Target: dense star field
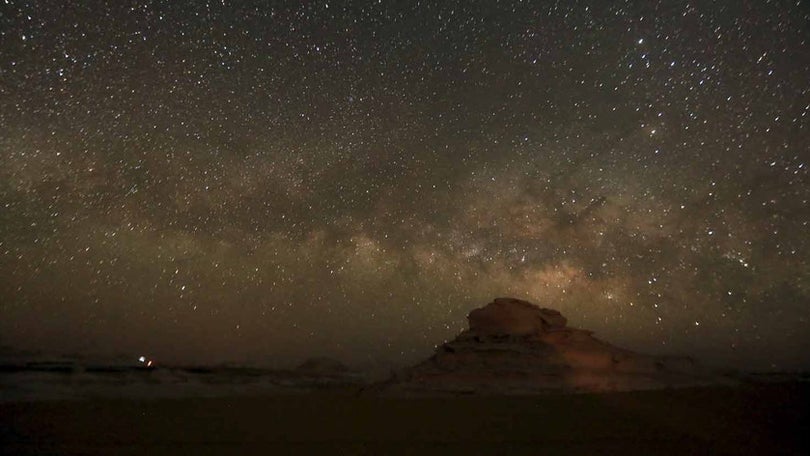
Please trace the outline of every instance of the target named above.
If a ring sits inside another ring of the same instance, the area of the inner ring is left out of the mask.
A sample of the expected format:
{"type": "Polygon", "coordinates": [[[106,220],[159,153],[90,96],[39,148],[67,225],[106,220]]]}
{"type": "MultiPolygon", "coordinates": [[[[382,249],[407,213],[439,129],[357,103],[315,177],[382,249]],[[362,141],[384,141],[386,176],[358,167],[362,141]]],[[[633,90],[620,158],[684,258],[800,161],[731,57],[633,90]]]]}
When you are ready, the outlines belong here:
{"type": "Polygon", "coordinates": [[[639,352],[691,354],[706,362],[748,369],[810,369],[810,83],[810,13],[805,2],[575,2],[418,1],[330,2],[80,2],[7,0],[0,8],[0,343],[14,350],[41,350],[96,355],[147,353],[164,362],[288,363],[309,355],[329,355],[359,365],[399,364],[420,358],[464,327],[466,313],[498,296],[514,296],[562,311],[574,326],[595,330],[597,336],[639,352]]]}

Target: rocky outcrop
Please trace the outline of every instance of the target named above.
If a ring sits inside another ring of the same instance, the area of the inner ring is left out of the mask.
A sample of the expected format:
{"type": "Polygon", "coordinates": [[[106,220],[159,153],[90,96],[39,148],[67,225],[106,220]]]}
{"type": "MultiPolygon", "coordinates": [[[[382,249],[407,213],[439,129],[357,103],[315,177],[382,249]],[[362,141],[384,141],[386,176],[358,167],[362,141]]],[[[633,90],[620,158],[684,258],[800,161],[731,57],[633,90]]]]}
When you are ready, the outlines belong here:
{"type": "Polygon", "coordinates": [[[484,307],[474,310],[468,315],[469,327],[453,340],[440,346],[432,357],[417,365],[397,373],[387,382],[377,385],[376,390],[386,392],[415,393],[456,393],[523,394],[550,392],[620,391],[691,386],[727,381],[699,366],[690,358],[643,355],[619,348],[593,337],[592,332],[568,327],[566,318],[554,310],[541,308],[529,302],[511,298],[498,298],[484,307]]]}
{"type": "Polygon", "coordinates": [[[469,331],[479,335],[530,335],[565,328],[568,320],[555,310],[540,308],[526,301],[509,298],[498,298],[486,306],[472,311],[468,314],[469,331]]]}

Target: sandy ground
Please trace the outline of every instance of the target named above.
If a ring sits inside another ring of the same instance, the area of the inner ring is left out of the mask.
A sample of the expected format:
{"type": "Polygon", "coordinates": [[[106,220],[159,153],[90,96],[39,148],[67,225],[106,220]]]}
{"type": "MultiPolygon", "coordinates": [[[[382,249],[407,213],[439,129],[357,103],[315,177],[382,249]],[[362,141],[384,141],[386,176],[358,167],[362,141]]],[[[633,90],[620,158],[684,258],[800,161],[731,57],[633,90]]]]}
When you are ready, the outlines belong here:
{"type": "Polygon", "coordinates": [[[346,392],[250,397],[12,402],[0,403],[0,454],[77,454],[98,455],[121,454],[153,455],[262,454],[341,454],[374,455],[397,454],[489,454],[809,454],[810,416],[810,383],[794,383],[751,386],[605,394],[508,397],[398,398],[359,396],[346,392]]]}

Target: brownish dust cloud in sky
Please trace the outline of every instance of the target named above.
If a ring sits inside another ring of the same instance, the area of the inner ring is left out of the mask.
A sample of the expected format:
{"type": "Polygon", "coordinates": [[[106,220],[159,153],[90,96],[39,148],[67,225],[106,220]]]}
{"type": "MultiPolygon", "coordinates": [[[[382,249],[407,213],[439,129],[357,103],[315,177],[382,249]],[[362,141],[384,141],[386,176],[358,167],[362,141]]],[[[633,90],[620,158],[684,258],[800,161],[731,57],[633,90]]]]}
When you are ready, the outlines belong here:
{"type": "Polygon", "coordinates": [[[167,362],[285,363],[308,355],[328,355],[359,364],[400,363],[419,358],[464,327],[467,311],[508,294],[563,311],[572,325],[588,328],[615,344],[642,351],[687,353],[710,362],[755,369],[810,368],[810,203],[809,11],[797,2],[521,2],[272,2],[81,2],[9,0],[0,16],[0,343],[16,350],[43,350],[98,355],[147,353],[167,362]]]}

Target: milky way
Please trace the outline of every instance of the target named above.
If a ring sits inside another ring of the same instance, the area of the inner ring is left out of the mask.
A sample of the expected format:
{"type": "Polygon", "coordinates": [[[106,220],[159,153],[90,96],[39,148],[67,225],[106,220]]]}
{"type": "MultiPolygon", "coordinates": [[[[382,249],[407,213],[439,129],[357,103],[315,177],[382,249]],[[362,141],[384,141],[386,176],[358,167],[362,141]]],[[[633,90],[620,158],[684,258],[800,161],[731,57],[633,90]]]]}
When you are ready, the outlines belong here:
{"type": "Polygon", "coordinates": [[[328,355],[361,365],[398,364],[419,358],[464,327],[466,312],[499,296],[516,296],[562,311],[574,326],[589,328],[612,343],[647,352],[690,354],[710,362],[743,368],[810,368],[810,203],[810,87],[809,12],[801,2],[549,2],[296,2],[250,5],[246,2],[82,2],[6,0],[0,18],[0,340],[10,349],[123,355],[147,353],[167,362],[287,363],[311,355],[328,355]]]}

